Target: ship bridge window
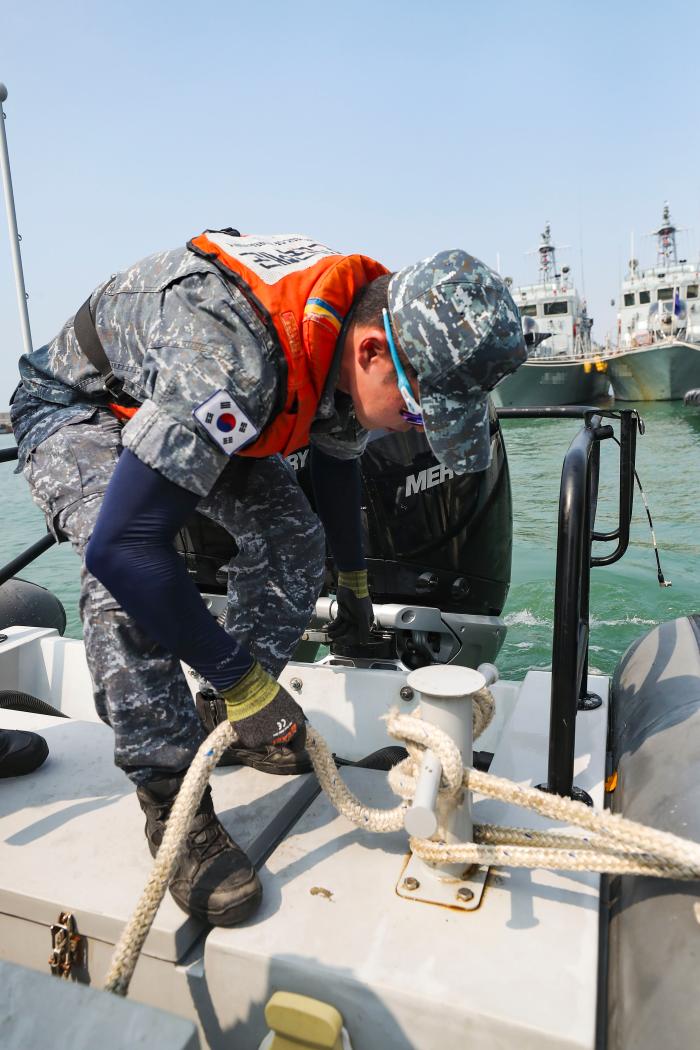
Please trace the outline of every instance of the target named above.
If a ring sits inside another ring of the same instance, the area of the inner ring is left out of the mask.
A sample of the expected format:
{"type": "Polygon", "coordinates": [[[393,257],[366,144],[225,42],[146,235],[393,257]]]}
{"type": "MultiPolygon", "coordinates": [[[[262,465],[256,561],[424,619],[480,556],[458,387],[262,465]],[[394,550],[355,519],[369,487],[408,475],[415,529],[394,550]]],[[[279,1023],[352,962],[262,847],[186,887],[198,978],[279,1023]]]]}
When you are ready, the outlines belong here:
{"type": "Polygon", "coordinates": [[[670,301],[673,297],[673,289],[669,287],[667,288],[662,288],[658,289],[657,296],[658,301],[670,301]]]}
{"type": "Polygon", "coordinates": [[[650,303],[650,290],[642,290],[639,294],[639,302],[641,305],[650,303]]]}
{"type": "Polygon", "coordinates": [[[624,296],[624,306],[633,306],[635,303],[635,293],[626,293],[624,296]]]}
{"type": "Polygon", "coordinates": [[[692,284],[687,286],[686,294],[686,298],[690,299],[698,297],[698,284],[692,284]]]}
{"type": "Polygon", "coordinates": [[[560,301],[546,302],[544,305],[544,315],[547,316],[565,314],[568,312],[568,302],[565,300],[558,300],[560,301]]]}
{"type": "Polygon", "coordinates": [[[520,312],[521,316],[530,316],[534,317],[537,313],[537,309],[536,304],[525,304],[520,307],[520,312]]]}

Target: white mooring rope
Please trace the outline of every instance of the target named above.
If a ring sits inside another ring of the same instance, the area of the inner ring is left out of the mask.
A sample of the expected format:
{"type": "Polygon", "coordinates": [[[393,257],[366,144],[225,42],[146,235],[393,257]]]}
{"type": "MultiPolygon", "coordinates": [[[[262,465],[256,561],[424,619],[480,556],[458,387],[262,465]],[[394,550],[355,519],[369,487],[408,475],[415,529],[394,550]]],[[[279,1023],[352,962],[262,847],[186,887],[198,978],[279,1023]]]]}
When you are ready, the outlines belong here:
{"type": "Polygon", "coordinates": [[[125,996],[142,947],[176,867],[186,840],[187,832],[212,773],[225,749],[238,739],[231,723],[223,721],[201,745],[183,781],[170,813],[164,834],[148,879],[135,909],[116,945],[105,980],[104,989],[125,996]]]}
{"type": "MultiPolygon", "coordinates": [[[[400,830],[415,790],[423,750],[430,748],[442,763],[441,797],[458,796],[464,789],[536,812],[545,817],[580,828],[586,836],[493,825],[474,825],[475,842],[450,844],[427,839],[410,838],[411,850],[425,861],[435,863],[458,862],[469,864],[644,875],[688,880],[700,878],[700,844],[646,826],[607,811],[595,811],[583,803],[547,793],[472,768],[464,769],[458,747],[442,730],[421,720],[418,713],[406,716],[393,709],[387,717],[388,734],[405,743],[410,755],[389,772],[389,784],[404,801],[392,809],[367,808],[344,784],[325,740],[311,725],[307,725],[307,747],[317,778],[336,810],[356,825],[376,833],[400,830]]],[[[187,774],[172,809],[158,854],[144,891],[115,948],[104,988],[125,996],[142,947],[176,866],[192,819],[210,777],[223,751],[238,739],[232,724],[222,722],[201,746],[187,774]]],[[[475,740],[493,718],[493,699],[488,688],[473,695],[475,740]]]]}

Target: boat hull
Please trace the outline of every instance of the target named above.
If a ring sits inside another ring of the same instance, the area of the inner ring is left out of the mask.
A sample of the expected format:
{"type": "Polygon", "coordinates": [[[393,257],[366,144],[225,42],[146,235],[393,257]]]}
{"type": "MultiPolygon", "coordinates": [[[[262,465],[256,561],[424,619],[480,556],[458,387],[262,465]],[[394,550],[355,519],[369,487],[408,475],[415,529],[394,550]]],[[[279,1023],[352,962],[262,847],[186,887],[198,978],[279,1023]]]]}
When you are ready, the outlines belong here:
{"type": "Polygon", "coordinates": [[[646,401],[681,400],[689,389],[700,386],[700,344],[686,343],[665,343],[631,349],[607,358],[606,361],[616,400],[637,402],[646,401]]]}
{"type": "Polygon", "coordinates": [[[528,361],[515,372],[501,381],[492,393],[495,404],[504,407],[552,406],[595,403],[609,399],[609,377],[606,370],[599,371],[593,362],[586,362],[587,372],[583,361],[557,362],[550,360],[528,361]]]}

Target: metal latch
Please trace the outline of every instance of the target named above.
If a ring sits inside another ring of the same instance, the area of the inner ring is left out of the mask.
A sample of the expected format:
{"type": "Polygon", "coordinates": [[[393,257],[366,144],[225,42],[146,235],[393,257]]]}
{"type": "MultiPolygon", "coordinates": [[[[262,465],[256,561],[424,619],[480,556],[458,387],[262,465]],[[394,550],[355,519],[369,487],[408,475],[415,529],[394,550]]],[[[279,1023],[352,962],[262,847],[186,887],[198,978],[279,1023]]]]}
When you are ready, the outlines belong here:
{"type": "Polygon", "coordinates": [[[50,970],[53,975],[69,979],[74,968],[82,970],[86,961],[86,941],[85,937],[77,933],[74,916],[68,912],[61,912],[58,917],[57,922],[50,927],[52,943],[51,953],[48,960],[50,970]]]}

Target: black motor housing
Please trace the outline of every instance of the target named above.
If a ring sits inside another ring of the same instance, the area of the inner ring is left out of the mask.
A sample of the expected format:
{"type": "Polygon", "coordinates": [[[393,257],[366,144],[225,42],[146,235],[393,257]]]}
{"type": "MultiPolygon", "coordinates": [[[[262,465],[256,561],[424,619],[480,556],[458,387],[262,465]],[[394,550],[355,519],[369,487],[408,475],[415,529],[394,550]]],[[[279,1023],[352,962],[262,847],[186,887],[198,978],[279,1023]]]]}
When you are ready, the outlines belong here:
{"type": "MultiPolygon", "coordinates": [[[[375,435],[362,458],[364,544],[368,562],[371,592],[375,603],[418,604],[437,607],[443,611],[480,615],[499,615],[504,606],[510,583],[512,544],[512,506],[507,458],[503,438],[493,406],[490,419],[492,459],[488,468],[476,474],[456,475],[437,462],[421,430],[375,435]]],[[[200,589],[212,593],[225,592],[225,571],[221,571],[235,551],[235,544],[222,529],[198,515],[181,534],[178,544],[200,589]]],[[[306,449],[288,457],[313,507],[306,449]]],[[[328,558],[327,587],[333,591],[333,566],[328,558]]]]}

